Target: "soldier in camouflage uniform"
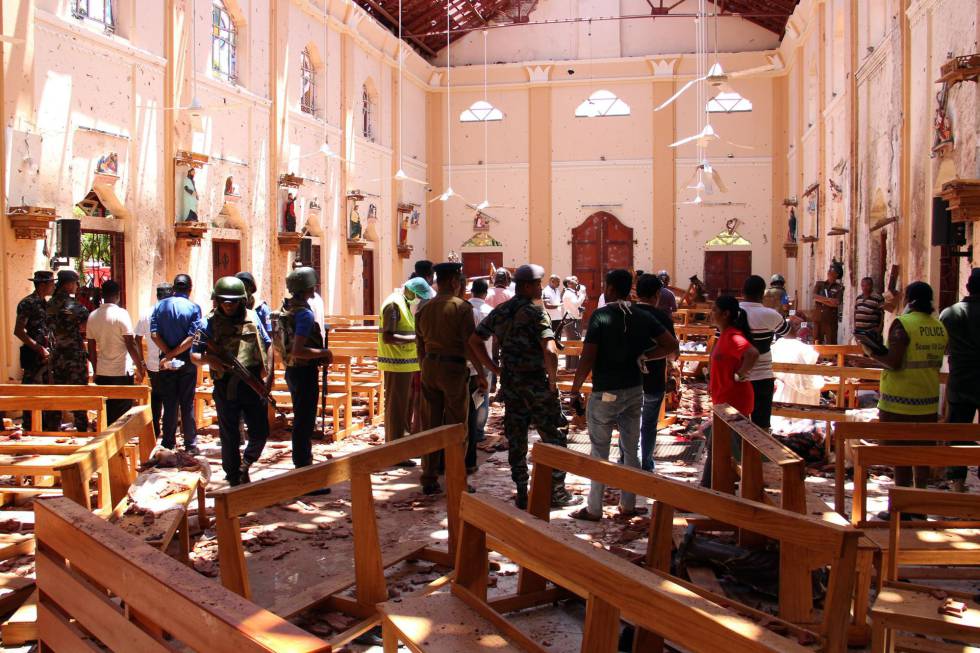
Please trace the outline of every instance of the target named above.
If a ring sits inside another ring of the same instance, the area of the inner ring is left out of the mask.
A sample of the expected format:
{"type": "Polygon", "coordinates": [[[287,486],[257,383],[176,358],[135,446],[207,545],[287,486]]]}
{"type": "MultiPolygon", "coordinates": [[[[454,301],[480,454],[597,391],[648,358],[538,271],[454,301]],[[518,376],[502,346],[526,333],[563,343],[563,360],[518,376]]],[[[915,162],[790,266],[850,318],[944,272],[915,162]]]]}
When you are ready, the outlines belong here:
{"type": "MultiPolygon", "coordinates": [[[[472,348],[486,366],[501,377],[500,395],[505,403],[504,429],[509,445],[509,460],[513,479],[517,487],[516,505],[523,510],[527,505],[528,467],[526,459],[528,447],[528,431],[533,421],[543,442],[567,447],[566,420],[561,410],[560,399],[556,385],[558,356],[550,321],[541,307],[534,304],[533,300],[541,296],[541,281],[545,271],[538,265],[522,265],[514,274],[516,295],[497,307],[482,321],[471,338],[472,348]],[[496,366],[486,354],[484,342],[493,335],[500,343],[500,367],[496,366]]],[[[555,469],[552,480],[552,507],[561,507],[581,503],[581,497],[571,497],[564,485],[565,473],[555,469]]]]}
{"type": "MultiPolygon", "coordinates": [[[[58,271],[54,293],[46,306],[47,326],[52,338],[51,361],[51,383],[56,384],[84,385],[88,383],[88,354],[85,344],[85,332],[89,311],[74,298],[79,286],[79,274],[70,269],[63,269],[58,271]]],[[[86,411],[74,411],[74,423],[78,431],[88,431],[88,422],[86,411]]]]}
{"type": "MultiPolygon", "coordinates": [[[[54,273],[50,271],[36,271],[30,280],[34,283],[35,291],[25,297],[18,303],[16,311],[17,316],[14,335],[23,343],[20,348],[20,360],[23,371],[22,384],[27,385],[47,383],[48,363],[50,359],[50,338],[47,327],[47,298],[51,296],[54,288],[54,273]]],[[[43,416],[43,430],[58,430],[58,421],[56,413],[45,412],[43,416]]],[[[32,430],[31,411],[23,411],[23,428],[28,431],[32,430]]]]}

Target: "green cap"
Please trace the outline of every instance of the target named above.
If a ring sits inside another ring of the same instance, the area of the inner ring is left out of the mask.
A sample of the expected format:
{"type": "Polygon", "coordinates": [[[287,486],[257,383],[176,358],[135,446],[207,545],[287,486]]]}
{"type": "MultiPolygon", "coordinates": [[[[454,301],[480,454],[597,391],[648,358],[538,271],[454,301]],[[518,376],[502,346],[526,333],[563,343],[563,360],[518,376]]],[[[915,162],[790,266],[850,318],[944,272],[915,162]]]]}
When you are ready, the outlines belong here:
{"type": "Polygon", "coordinates": [[[293,295],[315,288],[317,281],[317,276],[315,270],[311,267],[299,267],[290,272],[286,279],[286,286],[288,291],[293,295]]]}
{"type": "Polygon", "coordinates": [[[212,295],[212,299],[229,300],[239,300],[243,301],[247,299],[247,293],[244,283],[239,279],[233,276],[227,276],[219,279],[215,285],[212,295]]]}

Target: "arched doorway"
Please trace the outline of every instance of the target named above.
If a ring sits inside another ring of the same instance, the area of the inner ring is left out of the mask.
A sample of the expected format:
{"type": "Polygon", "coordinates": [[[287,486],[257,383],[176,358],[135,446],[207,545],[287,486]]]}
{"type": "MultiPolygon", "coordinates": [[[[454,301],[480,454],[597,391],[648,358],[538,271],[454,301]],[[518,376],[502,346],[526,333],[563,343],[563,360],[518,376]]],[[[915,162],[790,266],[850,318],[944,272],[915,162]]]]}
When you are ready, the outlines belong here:
{"type": "Polygon", "coordinates": [[[572,229],[572,272],[588,290],[585,319],[589,316],[596,306],[599,295],[603,292],[605,274],[611,270],[621,268],[633,270],[633,229],[624,225],[617,217],[605,211],[599,211],[589,216],[583,223],[572,229]]]}

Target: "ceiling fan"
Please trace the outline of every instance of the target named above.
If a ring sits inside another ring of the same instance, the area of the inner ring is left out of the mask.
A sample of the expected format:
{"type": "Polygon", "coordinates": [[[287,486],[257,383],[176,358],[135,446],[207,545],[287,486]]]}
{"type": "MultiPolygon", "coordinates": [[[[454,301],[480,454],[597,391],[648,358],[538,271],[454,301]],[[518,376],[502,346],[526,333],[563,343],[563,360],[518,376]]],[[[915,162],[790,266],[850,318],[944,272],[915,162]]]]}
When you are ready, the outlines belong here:
{"type": "Polygon", "coordinates": [[[770,63],[762,66],[737,71],[730,73],[725,72],[721,64],[716,60],[709,69],[706,75],[690,80],[670,98],[653,110],[659,111],[669,106],[694,85],[703,81],[716,88],[721,92],[735,92],[727,82],[731,79],[743,78],[777,69],[774,57],[770,57],[770,63]]]}
{"type": "Polygon", "coordinates": [[[721,177],[720,173],[710,163],[705,157],[696,167],[691,175],[684,183],[684,188],[696,190],[699,197],[702,192],[711,196],[714,192],[727,193],[728,189],[721,177]]]}

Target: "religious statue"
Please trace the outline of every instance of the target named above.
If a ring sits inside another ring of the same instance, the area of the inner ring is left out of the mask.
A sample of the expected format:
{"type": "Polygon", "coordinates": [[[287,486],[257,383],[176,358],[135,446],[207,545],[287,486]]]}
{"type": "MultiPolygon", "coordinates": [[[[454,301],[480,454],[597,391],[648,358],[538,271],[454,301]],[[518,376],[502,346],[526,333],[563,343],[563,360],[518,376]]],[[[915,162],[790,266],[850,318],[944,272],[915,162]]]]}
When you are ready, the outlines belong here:
{"type": "Polygon", "coordinates": [[[474,217],[474,221],[473,226],[474,231],[480,231],[489,230],[489,223],[485,215],[481,212],[477,211],[474,217]]]}
{"type": "Polygon", "coordinates": [[[118,175],[118,154],[114,152],[103,156],[98,160],[96,168],[96,174],[105,174],[118,175]]]}
{"type": "Polygon", "coordinates": [[[795,209],[791,207],[788,219],[788,223],[787,242],[793,243],[797,242],[797,218],[795,213],[795,209]]]}
{"type": "Polygon", "coordinates": [[[377,207],[374,203],[369,204],[368,212],[362,235],[364,239],[373,242],[379,242],[378,216],[377,207]]]}
{"type": "Polygon", "coordinates": [[[399,246],[408,246],[408,233],[410,221],[410,217],[408,212],[401,212],[401,219],[399,229],[399,246]]]}
{"type": "Polygon", "coordinates": [[[197,211],[199,197],[196,189],[195,178],[196,170],[192,166],[187,172],[182,185],[180,220],[188,222],[199,222],[197,211]]]}
{"type": "Polygon", "coordinates": [[[934,136],[932,149],[934,153],[949,147],[950,149],[954,144],[951,119],[948,110],[948,84],[944,82],[941,87],[936,96],[937,104],[934,121],[934,136]]]}
{"type": "Polygon", "coordinates": [[[291,233],[296,231],[296,217],[295,206],[296,196],[295,192],[291,191],[288,194],[286,203],[284,208],[283,219],[283,232],[291,233]]]}
{"type": "Polygon", "coordinates": [[[318,201],[318,197],[314,197],[310,202],[308,207],[312,210],[317,210],[321,209],[321,206],[318,201]]]}
{"type": "Polygon", "coordinates": [[[413,207],[410,218],[410,226],[418,226],[420,223],[420,213],[418,207],[413,207]]]}
{"type": "Polygon", "coordinates": [[[353,241],[358,241],[362,239],[362,226],[357,204],[357,203],[353,201],[348,223],[348,240],[353,241]]]}
{"type": "Polygon", "coordinates": [[[237,190],[233,180],[233,176],[227,176],[224,191],[224,195],[237,195],[236,189],[237,190]]]}

